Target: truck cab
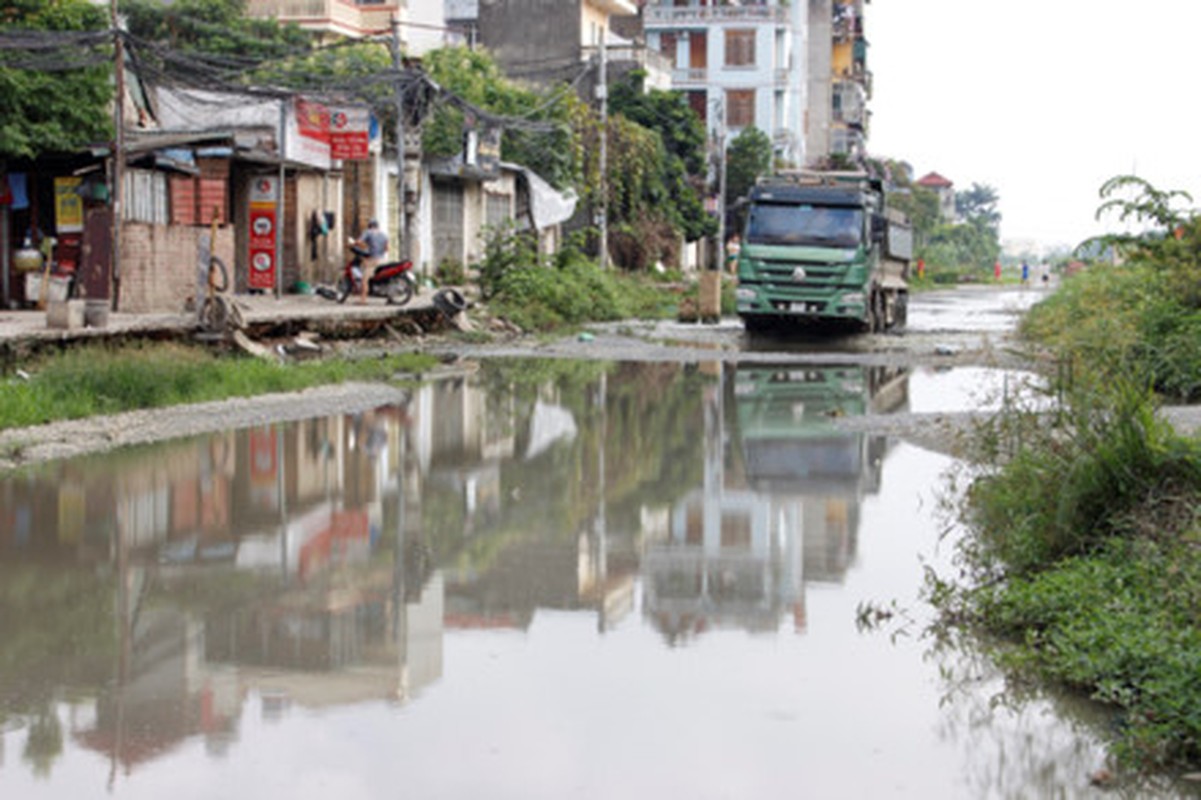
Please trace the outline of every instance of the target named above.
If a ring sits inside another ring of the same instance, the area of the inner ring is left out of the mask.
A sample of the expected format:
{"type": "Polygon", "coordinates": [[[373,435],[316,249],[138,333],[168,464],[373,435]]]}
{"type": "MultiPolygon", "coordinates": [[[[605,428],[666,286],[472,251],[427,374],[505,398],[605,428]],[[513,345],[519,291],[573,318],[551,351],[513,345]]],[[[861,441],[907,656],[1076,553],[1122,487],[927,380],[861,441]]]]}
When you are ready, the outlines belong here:
{"type": "Polygon", "coordinates": [[[801,172],[778,175],[760,182],[750,192],[748,214],[738,258],[737,310],[748,330],[826,323],[875,332],[903,329],[906,319],[909,263],[912,256],[912,232],[901,214],[886,208],[882,181],[857,172],[801,172]]]}

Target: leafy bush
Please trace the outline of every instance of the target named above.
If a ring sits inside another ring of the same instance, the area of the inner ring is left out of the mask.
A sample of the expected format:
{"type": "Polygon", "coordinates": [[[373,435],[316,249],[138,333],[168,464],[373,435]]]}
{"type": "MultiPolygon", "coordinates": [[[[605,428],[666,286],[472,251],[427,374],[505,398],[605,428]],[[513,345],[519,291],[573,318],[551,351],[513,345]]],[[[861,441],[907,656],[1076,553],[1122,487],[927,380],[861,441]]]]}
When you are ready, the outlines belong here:
{"type": "Polygon", "coordinates": [[[485,256],[480,266],[481,295],[492,300],[496,312],[524,329],[542,331],[594,321],[610,321],[630,317],[662,317],[674,312],[675,300],[669,290],[651,280],[612,269],[602,270],[595,260],[583,254],[574,244],[566,246],[553,256],[538,256],[529,237],[507,226],[491,230],[485,242],[485,256]]]}

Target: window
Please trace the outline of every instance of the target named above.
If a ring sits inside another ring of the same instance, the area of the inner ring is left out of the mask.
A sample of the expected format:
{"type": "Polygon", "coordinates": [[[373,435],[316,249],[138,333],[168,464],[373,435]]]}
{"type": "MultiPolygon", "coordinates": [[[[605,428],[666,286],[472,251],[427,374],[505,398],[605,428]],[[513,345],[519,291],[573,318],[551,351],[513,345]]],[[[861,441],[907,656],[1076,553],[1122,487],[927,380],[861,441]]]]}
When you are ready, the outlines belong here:
{"type": "Polygon", "coordinates": [[[726,31],[725,40],[725,66],[730,67],[753,67],[755,63],[755,31],[744,29],[731,29],[726,31]]]}
{"type": "Polygon", "coordinates": [[[675,65],[677,56],[677,37],[675,33],[671,32],[665,32],[660,35],[660,44],[659,49],[661,53],[671,61],[673,66],[675,65]]]}
{"type": "Polygon", "coordinates": [[[731,128],[744,128],[754,125],[754,114],[755,94],[754,90],[726,90],[726,118],[727,126],[731,128]]]}

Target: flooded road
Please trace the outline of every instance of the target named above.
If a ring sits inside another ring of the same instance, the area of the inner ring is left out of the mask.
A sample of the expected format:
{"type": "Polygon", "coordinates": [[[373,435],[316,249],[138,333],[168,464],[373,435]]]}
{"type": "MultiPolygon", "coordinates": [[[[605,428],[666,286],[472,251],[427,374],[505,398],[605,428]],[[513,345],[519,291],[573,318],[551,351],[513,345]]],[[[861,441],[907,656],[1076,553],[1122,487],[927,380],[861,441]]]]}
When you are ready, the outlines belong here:
{"type": "Polygon", "coordinates": [[[830,421],[843,415],[971,408],[974,387],[1006,381],[987,370],[910,370],[840,365],[547,361],[488,361],[477,372],[416,387],[406,401],[367,412],[255,427],[47,464],[0,478],[0,796],[7,798],[395,798],[1090,797],[1089,775],[1105,762],[1094,719],[1059,702],[1034,696],[999,704],[1004,681],[963,650],[939,650],[923,632],[931,614],[919,599],[924,567],[947,565],[952,540],[936,507],[948,458],[870,433],[842,433],[830,421]]]}

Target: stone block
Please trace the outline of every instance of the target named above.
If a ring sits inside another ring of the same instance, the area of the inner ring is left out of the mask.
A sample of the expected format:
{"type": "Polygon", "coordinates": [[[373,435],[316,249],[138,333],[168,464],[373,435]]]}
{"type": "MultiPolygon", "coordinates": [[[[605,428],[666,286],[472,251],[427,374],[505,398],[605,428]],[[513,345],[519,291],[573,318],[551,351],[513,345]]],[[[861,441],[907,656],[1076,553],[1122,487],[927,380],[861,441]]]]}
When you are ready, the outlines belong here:
{"type": "Polygon", "coordinates": [[[48,303],[46,312],[48,328],[72,330],[84,328],[85,300],[56,300],[48,303]]]}

